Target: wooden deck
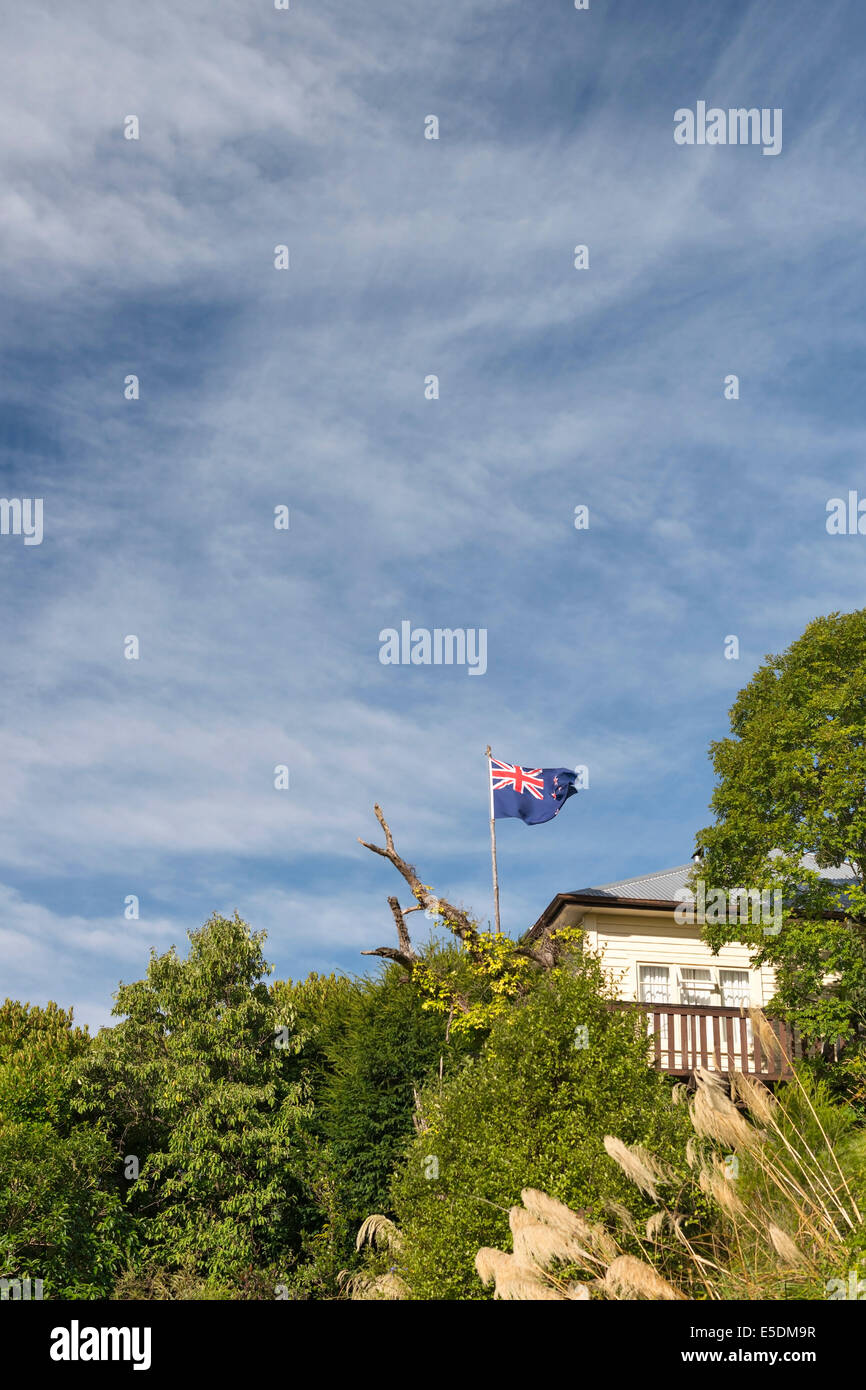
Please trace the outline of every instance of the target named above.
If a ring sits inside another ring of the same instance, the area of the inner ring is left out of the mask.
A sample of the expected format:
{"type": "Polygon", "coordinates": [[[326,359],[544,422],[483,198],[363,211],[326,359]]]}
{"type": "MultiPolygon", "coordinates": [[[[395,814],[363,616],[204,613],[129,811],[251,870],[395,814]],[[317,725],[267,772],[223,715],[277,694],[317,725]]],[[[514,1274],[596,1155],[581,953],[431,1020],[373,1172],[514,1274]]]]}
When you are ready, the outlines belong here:
{"type": "Polygon", "coordinates": [[[771,1082],[788,1079],[794,1075],[789,1061],[802,1059],[806,1054],[802,1040],[791,1026],[778,1020],[767,1020],[780,1044],[768,1055],[754,1031],[748,1015],[737,1008],[708,1007],[665,1004],[619,1003],[617,1007],[634,1009],[645,1014],[652,1059],[656,1068],[679,1077],[687,1077],[699,1068],[724,1073],[736,1071],[771,1082]]]}

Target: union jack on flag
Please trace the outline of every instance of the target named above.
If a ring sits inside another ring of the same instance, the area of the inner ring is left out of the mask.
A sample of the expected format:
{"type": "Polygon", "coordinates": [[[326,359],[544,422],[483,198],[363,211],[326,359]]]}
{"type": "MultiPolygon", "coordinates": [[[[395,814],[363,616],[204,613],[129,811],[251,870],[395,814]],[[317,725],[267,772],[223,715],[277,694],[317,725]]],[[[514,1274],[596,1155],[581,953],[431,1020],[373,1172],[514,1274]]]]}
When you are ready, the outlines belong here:
{"type": "Polygon", "coordinates": [[[491,773],[494,791],[509,787],[519,794],[525,792],[539,800],[544,800],[544,780],[541,768],[529,770],[491,759],[491,773]]]}
{"type": "Polygon", "coordinates": [[[561,768],[544,769],[536,768],[529,769],[490,757],[491,796],[494,818],[518,817],[528,824],[542,823],[555,817],[568,798],[579,790],[574,785],[577,774],[576,770],[561,768]]]}

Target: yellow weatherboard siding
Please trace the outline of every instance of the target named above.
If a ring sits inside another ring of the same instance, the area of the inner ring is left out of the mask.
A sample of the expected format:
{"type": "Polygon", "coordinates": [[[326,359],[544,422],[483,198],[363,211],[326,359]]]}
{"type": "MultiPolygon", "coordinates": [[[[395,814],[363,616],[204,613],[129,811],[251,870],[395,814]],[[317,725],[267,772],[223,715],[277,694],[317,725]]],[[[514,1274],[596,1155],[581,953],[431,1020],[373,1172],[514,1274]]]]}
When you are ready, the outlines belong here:
{"type": "MultiPolygon", "coordinates": [[[[675,924],[673,911],[633,908],[589,908],[567,903],[556,917],[556,926],[580,925],[587,935],[587,945],[601,955],[604,966],[616,982],[619,998],[625,1001],[638,999],[638,965],[667,966],[670,972],[671,1003],[679,1002],[679,971],[683,968],[709,968],[714,986],[718,982],[718,971],[727,969],[749,971],[750,1002],[754,1007],[766,1004],[774,993],[775,981],[773,968],[751,969],[749,948],[742,945],[727,945],[715,956],[701,939],[698,927],[675,924]]],[[[707,999],[710,1006],[721,1006],[721,995],[715,988],[707,999]]]]}

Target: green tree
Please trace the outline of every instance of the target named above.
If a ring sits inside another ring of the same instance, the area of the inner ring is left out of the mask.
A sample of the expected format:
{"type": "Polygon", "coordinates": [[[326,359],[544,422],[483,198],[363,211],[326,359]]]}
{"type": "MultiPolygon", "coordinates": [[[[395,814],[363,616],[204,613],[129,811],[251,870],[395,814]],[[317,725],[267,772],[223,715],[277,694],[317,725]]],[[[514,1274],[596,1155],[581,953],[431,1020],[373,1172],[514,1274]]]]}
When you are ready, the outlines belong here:
{"type": "Polygon", "coordinates": [[[123,1021],[99,1033],[81,1065],[80,1108],[111,1125],[129,1180],[131,1208],[145,1224],[146,1247],[159,1266],[182,1269],[218,1280],[239,1280],[249,1269],[282,1268],[299,1247],[305,1223],[316,1216],[303,1185],[303,1129],[311,1110],[295,1063],[300,1044],[292,1019],[284,1016],[263,978],[270,970],[262,954],[263,933],[253,933],[237,915],[232,920],[215,915],[200,929],[189,933],[190,951],[182,960],[174,948],[161,957],[153,952],[145,979],[118,989],[114,1011],[123,1021]]]}
{"type": "MultiPolygon", "coordinates": [[[[456,1063],[475,1043],[464,1034],[450,1031],[448,1017],[432,1007],[428,990],[399,966],[387,966],[378,977],[310,977],[300,982],[276,982],[271,988],[284,1017],[291,1018],[301,1046],[295,1059],[313,1106],[304,1151],[305,1181],[322,1218],[305,1231],[303,1254],[289,1283],[295,1297],[340,1297],[339,1271],[356,1263],[354,1240],[359,1225],[371,1208],[388,1209],[391,1177],[417,1119],[416,1098],[430,1078],[450,1075],[456,1063]]],[[[450,969],[443,958],[461,954],[450,947],[443,951],[432,944],[421,957],[429,968],[450,969]]]]}
{"type": "Polygon", "coordinates": [[[102,1126],[76,1123],[70,1104],[79,1087],[74,1064],[87,1053],[90,1041],[86,1030],[74,1026],[72,1013],[51,1002],[41,1007],[7,999],[0,1007],[0,1277],[43,1279],[45,1298],[85,1298],[106,1296],[128,1252],[133,1233],[118,1190],[116,1154],[102,1126]]]}
{"type": "Polygon", "coordinates": [[[714,949],[734,939],[753,946],[755,963],[775,966],[778,984],[771,1011],[797,1024],[804,1033],[817,1038],[852,1037],[866,1027],[866,609],[816,619],[782,655],[769,656],[739,695],[730,712],[731,737],[711,744],[711,755],[718,780],[711,804],[716,821],[697,835],[704,857],[694,876],[715,888],[777,889],[785,902],[784,923],[779,933],[753,910],[747,919],[709,921],[705,935],[714,949]],[[850,881],[843,890],[819,872],[841,865],[850,881]],[[814,856],[814,868],[802,865],[806,854],[814,856]]]}
{"type": "Polygon", "coordinates": [[[0,1007],[0,1122],[17,1121],[49,1122],[62,1128],[70,1123],[70,1101],[76,1082],[71,1063],[86,1052],[90,1042],[87,1030],[74,1026],[72,1013],[51,1002],[44,1006],[33,1006],[8,999],[0,1007]]]}
{"type": "Polygon", "coordinates": [[[399,966],[390,966],[379,980],[359,980],[342,1034],[332,1039],[328,1054],[330,1068],[321,1099],[321,1122],[348,1219],[357,1225],[372,1210],[389,1210],[389,1187],[393,1170],[413,1129],[413,1114],[418,1121],[417,1098],[430,1080],[449,1077],[458,1061],[476,1046],[466,1035],[449,1030],[447,1017],[429,1008],[429,996],[413,977],[407,977],[399,966]]]}
{"type": "Polygon", "coordinates": [[[27,1122],[0,1122],[0,1277],[43,1278],[45,1299],[101,1298],[109,1294],[118,1271],[129,1257],[134,1234],[117,1188],[116,1154],[103,1131],[88,1125],[73,1126],[64,1134],[48,1123],[27,1122]]]}

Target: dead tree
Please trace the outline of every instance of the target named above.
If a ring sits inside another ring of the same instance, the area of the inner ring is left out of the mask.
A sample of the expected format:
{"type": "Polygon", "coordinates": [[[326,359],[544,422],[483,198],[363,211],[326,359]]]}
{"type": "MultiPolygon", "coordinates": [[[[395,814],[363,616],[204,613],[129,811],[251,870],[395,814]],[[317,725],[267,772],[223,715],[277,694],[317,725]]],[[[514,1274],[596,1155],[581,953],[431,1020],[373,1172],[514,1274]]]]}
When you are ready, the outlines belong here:
{"type": "Polygon", "coordinates": [[[405,914],[420,909],[416,908],[401,909],[398,899],[394,896],[389,896],[387,900],[396,923],[399,948],[383,947],[360,952],[364,955],[383,957],[402,965],[410,974],[419,957],[413,948],[405,920],[405,914]]]}
{"type": "Polygon", "coordinates": [[[360,844],[391,862],[409,886],[416,903],[413,907],[401,908],[396,897],[389,897],[388,902],[396,923],[399,948],[381,947],[361,954],[385,957],[397,961],[410,971],[419,958],[412,947],[406,920],[408,913],[420,910],[426,910],[441,918],[471,950],[477,943],[477,929],[466,913],[446,900],[437,896],[428,886],[422,883],[415,868],[399,855],[394,846],[393,836],[380,807],[377,803],[374,810],[385,837],[385,847],[358,839],[360,844]]]}
{"type": "MultiPolygon", "coordinates": [[[[396,924],[398,947],[381,947],[360,953],[387,958],[400,964],[410,973],[419,958],[412,945],[406,919],[409,913],[421,910],[429,911],[442,920],[464,944],[471,955],[482,958],[477,927],[467,913],[433,892],[431,888],[422,883],[414,866],[403,859],[395,849],[392,833],[377,803],[374,810],[385,837],[385,847],[358,839],[364,847],[386,859],[394,866],[409,886],[415,901],[415,906],[401,908],[398,899],[392,895],[387,900],[396,924]]],[[[515,947],[516,952],[527,956],[539,969],[550,969],[558,957],[555,942],[551,941],[548,930],[532,928],[515,947]]]]}

